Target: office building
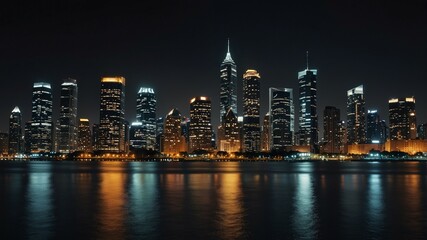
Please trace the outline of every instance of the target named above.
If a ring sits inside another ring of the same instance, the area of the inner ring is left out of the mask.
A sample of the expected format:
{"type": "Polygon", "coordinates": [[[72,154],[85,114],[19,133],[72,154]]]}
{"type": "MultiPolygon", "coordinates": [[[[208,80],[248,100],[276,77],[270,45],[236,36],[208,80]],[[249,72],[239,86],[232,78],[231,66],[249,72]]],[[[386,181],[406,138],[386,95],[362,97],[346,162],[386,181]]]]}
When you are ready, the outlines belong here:
{"type": "Polygon", "coordinates": [[[142,122],[132,122],[130,128],[129,132],[130,144],[130,148],[133,149],[147,149],[146,146],[146,142],[145,133],[146,127],[145,129],[142,122]]]}
{"type": "Polygon", "coordinates": [[[237,72],[235,63],[231,57],[230,51],[229,40],[228,45],[227,52],[226,56],[220,67],[220,121],[222,121],[224,115],[225,115],[230,107],[237,117],[237,72]]]}
{"type": "Polygon", "coordinates": [[[393,98],[389,100],[389,122],[390,136],[390,140],[403,140],[416,139],[417,129],[416,117],[415,104],[415,97],[407,97],[405,98],[393,98]]]}
{"type": "Polygon", "coordinates": [[[51,152],[53,149],[53,133],[52,110],[52,99],[53,101],[51,85],[48,83],[42,82],[38,82],[33,85],[32,109],[31,126],[31,153],[51,152]]]}
{"type": "Polygon", "coordinates": [[[341,153],[342,137],[340,131],[340,122],[341,124],[340,115],[340,111],[338,108],[331,106],[326,106],[324,110],[323,118],[324,128],[324,135],[323,139],[324,143],[323,148],[323,152],[328,153],[341,153]]]}
{"type": "Polygon", "coordinates": [[[92,140],[92,136],[89,119],[82,118],[79,120],[78,131],[78,138],[77,136],[78,141],[78,145],[77,149],[80,151],[86,152],[90,152],[93,150],[92,145],[93,147],[92,140]]]}
{"type": "Polygon", "coordinates": [[[260,74],[255,70],[247,70],[243,76],[243,138],[243,152],[257,152],[261,150],[260,141],[261,143],[260,112],[260,74]]]}
{"type": "Polygon", "coordinates": [[[58,147],[58,151],[61,153],[69,153],[75,151],[77,148],[77,136],[78,132],[77,113],[77,99],[78,89],[76,80],[72,79],[66,79],[61,85],[60,108],[60,114],[58,122],[58,133],[56,134],[58,138],[56,139],[58,147]]]}
{"type": "Polygon", "coordinates": [[[19,108],[16,106],[12,111],[10,116],[9,119],[9,141],[8,145],[9,151],[8,149],[9,154],[14,154],[21,153],[23,149],[22,142],[23,144],[22,137],[23,137],[22,130],[22,115],[19,108]]]}
{"type": "Polygon", "coordinates": [[[366,135],[366,143],[375,143],[373,144],[380,143],[384,143],[383,140],[381,136],[381,122],[380,117],[378,113],[378,110],[374,109],[370,110],[368,110],[367,117],[367,122],[366,126],[367,130],[366,135]]]}
{"type": "Polygon", "coordinates": [[[269,107],[270,119],[269,121],[271,130],[270,131],[271,137],[270,139],[271,143],[270,145],[272,150],[285,150],[285,147],[294,145],[294,115],[293,94],[293,90],[289,88],[269,88],[269,107]]]}
{"type": "Polygon", "coordinates": [[[143,87],[138,91],[137,100],[137,107],[136,111],[137,117],[137,122],[142,123],[142,133],[141,137],[142,139],[142,143],[141,148],[148,150],[155,150],[156,148],[156,116],[156,98],[154,90],[151,88],[147,88],[143,87]]]}
{"type": "Polygon", "coordinates": [[[125,152],[126,148],[125,135],[125,122],[124,118],[125,102],[125,78],[121,77],[106,77],[101,80],[100,109],[100,117],[98,143],[97,149],[105,152],[125,152]]]}
{"type": "Polygon", "coordinates": [[[269,112],[264,116],[263,121],[261,135],[261,151],[265,152],[269,152],[271,150],[270,146],[271,140],[270,118],[270,114],[269,112]]]}
{"type": "Polygon", "coordinates": [[[172,109],[165,118],[163,134],[162,153],[172,155],[180,154],[182,152],[187,152],[185,138],[182,134],[181,125],[182,118],[180,113],[178,109],[172,109]]]}
{"type": "Polygon", "coordinates": [[[240,143],[240,134],[237,117],[236,116],[233,111],[231,107],[230,107],[227,112],[223,117],[223,118],[220,130],[222,136],[219,139],[219,149],[220,151],[224,151],[230,153],[235,152],[239,152],[241,144],[240,143]]]}
{"type": "Polygon", "coordinates": [[[211,101],[206,97],[201,96],[193,98],[190,102],[190,115],[189,138],[189,152],[192,152],[196,150],[206,150],[208,151],[213,150],[212,145],[212,137],[211,114],[211,101]]]}
{"type": "Polygon", "coordinates": [[[347,144],[360,144],[365,143],[366,139],[366,127],[365,106],[365,102],[363,85],[361,85],[347,91],[347,144]]]}

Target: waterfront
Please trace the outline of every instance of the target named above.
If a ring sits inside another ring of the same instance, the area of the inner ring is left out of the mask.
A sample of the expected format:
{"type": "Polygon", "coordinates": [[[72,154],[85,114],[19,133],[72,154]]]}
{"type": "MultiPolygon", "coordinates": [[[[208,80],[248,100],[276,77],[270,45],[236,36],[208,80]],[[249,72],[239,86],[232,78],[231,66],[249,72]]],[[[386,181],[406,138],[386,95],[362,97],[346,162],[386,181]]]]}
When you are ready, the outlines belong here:
{"type": "Polygon", "coordinates": [[[397,162],[389,163],[321,161],[315,162],[119,162],[103,162],[5,161],[0,163],[0,206],[2,230],[0,234],[2,239],[216,239],[422,239],[427,235],[427,164],[423,162],[397,162]]]}

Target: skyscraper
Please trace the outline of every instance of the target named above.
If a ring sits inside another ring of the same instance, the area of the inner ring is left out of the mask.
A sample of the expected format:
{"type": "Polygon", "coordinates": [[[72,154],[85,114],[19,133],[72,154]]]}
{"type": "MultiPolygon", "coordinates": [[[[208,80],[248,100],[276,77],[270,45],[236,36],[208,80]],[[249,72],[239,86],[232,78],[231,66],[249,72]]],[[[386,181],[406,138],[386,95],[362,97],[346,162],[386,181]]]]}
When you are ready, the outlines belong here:
{"type": "Polygon", "coordinates": [[[162,152],[162,145],[163,139],[162,141],[164,129],[164,118],[162,117],[160,117],[156,119],[156,150],[160,152],[162,152]]]}
{"type": "Polygon", "coordinates": [[[76,148],[80,151],[87,152],[91,152],[92,150],[92,136],[91,132],[89,119],[86,119],[82,118],[79,120],[78,133],[78,148],[76,148]]]}
{"type": "Polygon", "coordinates": [[[22,142],[22,115],[19,108],[16,106],[12,111],[9,120],[9,141],[8,145],[9,149],[9,154],[12,154],[21,153],[23,149],[22,142]]]}
{"type": "Polygon", "coordinates": [[[307,53],[307,67],[305,70],[298,72],[299,88],[299,145],[304,146],[310,146],[310,152],[318,152],[318,127],[317,104],[317,69],[309,69],[308,62],[308,51],[307,53]]]}
{"type": "Polygon", "coordinates": [[[189,138],[189,151],[192,152],[196,150],[212,150],[212,142],[211,144],[212,137],[211,114],[211,101],[206,97],[201,96],[193,98],[190,102],[190,115],[189,138]]]}
{"type": "Polygon", "coordinates": [[[60,110],[59,123],[57,137],[58,135],[58,149],[60,153],[69,153],[75,151],[77,147],[77,133],[78,135],[77,126],[77,99],[78,89],[76,80],[70,78],[63,81],[65,82],[61,84],[60,110]]]}
{"type": "Polygon", "coordinates": [[[415,139],[416,137],[417,126],[416,121],[415,101],[415,97],[407,97],[405,98],[393,98],[389,100],[389,117],[390,139],[393,140],[402,140],[415,139]]]}
{"type": "Polygon", "coordinates": [[[156,98],[154,90],[150,88],[141,87],[138,92],[137,99],[137,110],[136,108],[137,120],[138,122],[142,123],[142,143],[141,147],[148,150],[156,150],[156,98]]]}
{"type": "Polygon", "coordinates": [[[125,77],[106,77],[101,80],[100,109],[99,138],[98,150],[110,152],[123,152],[126,150],[125,135],[124,104],[125,104],[125,77]]]}
{"type": "Polygon", "coordinates": [[[248,152],[255,152],[260,151],[260,86],[260,74],[255,70],[247,70],[243,76],[243,115],[243,151],[248,152]]]}
{"type": "Polygon", "coordinates": [[[48,152],[52,151],[53,143],[53,133],[52,110],[52,92],[50,83],[38,82],[33,84],[32,112],[31,125],[31,152],[34,153],[44,152],[48,152]]]}
{"type": "Polygon", "coordinates": [[[366,139],[366,128],[365,107],[365,103],[363,85],[361,85],[347,91],[347,144],[360,144],[365,143],[366,139]]]}
{"type": "Polygon", "coordinates": [[[231,107],[230,107],[227,112],[223,117],[221,128],[221,131],[223,135],[220,139],[218,145],[219,143],[219,147],[220,151],[223,151],[231,153],[232,152],[239,152],[240,150],[240,135],[238,123],[237,118],[233,111],[231,107]]]}
{"type": "Polygon", "coordinates": [[[374,109],[372,110],[368,110],[367,117],[367,122],[366,143],[383,143],[385,142],[382,142],[381,131],[381,124],[380,117],[378,113],[378,110],[374,109]]]}
{"type": "Polygon", "coordinates": [[[427,139],[427,123],[423,123],[423,124],[418,125],[417,130],[417,138],[422,139],[427,139]]]}
{"type": "Polygon", "coordinates": [[[331,106],[326,106],[324,110],[324,116],[323,120],[324,126],[324,139],[323,139],[325,144],[323,150],[323,152],[330,153],[340,153],[341,151],[341,147],[342,143],[340,133],[340,122],[341,124],[340,115],[340,111],[338,108],[331,106]]]}
{"type": "Polygon", "coordinates": [[[178,154],[186,151],[186,145],[185,138],[182,134],[181,127],[181,122],[182,118],[180,113],[178,109],[172,109],[168,114],[165,119],[164,129],[163,134],[162,152],[166,154],[178,154]]]}
{"type": "Polygon", "coordinates": [[[94,151],[99,150],[99,124],[93,124],[92,127],[92,147],[94,151]]]}
{"type": "Polygon", "coordinates": [[[230,107],[237,117],[237,74],[236,65],[232,58],[230,53],[229,40],[228,42],[227,54],[225,58],[221,65],[220,70],[220,119],[221,123],[224,115],[225,115],[230,107]]]}
{"type": "Polygon", "coordinates": [[[271,149],[276,150],[285,150],[285,146],[292,146],[294,143],[294,117],[293,94],[293,90],[289,88],[269,88],[269,105],[270,119],[269,121],[271,129],[270,131],[271,137],[270,142],[271,149]]]}
{"type": "Polygon", "coordinates": [[[131,124],[129,133],[130,137],[130,145],[131,149],[141,149],[141,148],[145,149],[146,139],[144,133],[145,128],[144,127],[142,123],[143,122],[132,122],[131,124]]]}

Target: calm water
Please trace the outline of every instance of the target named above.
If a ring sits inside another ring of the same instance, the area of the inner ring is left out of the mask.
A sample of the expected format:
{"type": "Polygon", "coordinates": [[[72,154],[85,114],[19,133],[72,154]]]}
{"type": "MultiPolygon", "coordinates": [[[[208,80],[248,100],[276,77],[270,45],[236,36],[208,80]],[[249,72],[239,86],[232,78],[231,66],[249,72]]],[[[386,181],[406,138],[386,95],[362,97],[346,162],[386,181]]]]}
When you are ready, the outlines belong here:
{"type": "Polygon", "coordinates": [[[248,163],[206,163],[100,162],[0,162],[0,239],[171,239],[427,239],[427,163],[383,163],[379,164],[358,162],[248,163]]]}

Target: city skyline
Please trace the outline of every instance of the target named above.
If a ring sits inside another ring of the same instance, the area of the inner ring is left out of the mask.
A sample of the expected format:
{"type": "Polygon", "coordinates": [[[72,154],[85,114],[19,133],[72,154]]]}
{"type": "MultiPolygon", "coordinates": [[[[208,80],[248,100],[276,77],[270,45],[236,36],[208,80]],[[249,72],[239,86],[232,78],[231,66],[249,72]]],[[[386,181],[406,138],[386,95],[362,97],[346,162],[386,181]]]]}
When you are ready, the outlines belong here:
{"type": "MultiPolygon", "coordinates": [[[[319,70],[318,81],[318,113],[326,106],[335,106],[339,108],[343,119],[346,95],[344,91],[361,84],[365,85],[366,109],[377,109],[382,117],[388,110],[388,99],[414,95],[417,99],[418,118],[421,123],[427,121],[427,97],[423,96],[427,59],[427,33],[425,3],[417,2],[412,4],[356,2],[337,3],[312,1],[287,4],[286,8],[258,2],[227,1],[227,5],[211,2],[150,3],[140,12],[134,4],[112,3],[105,2],[101,4],[74,2],[54,3],[45,0],[40,4],[20,5],[8,2],[1,11],[3,18],[0,24],[6,37],[1,39],[2,55],[0,70],[9,84],[9,89],[0,99],[0,131],[7,131],[7,117],[16,105],[20,107],[24,122],[29,120],[31,108],[31,87],[34,82],[49,82],[52,86],[54,101],[54,120],[58,116],[60,85],[63,79],[70,77],[79,81],[79,110],[79,118],[88,118],[94,123],[100,121],[95,111],[99,104],[99,79],[105,76],[123,76],[127,78],[126,97],[126,119],[133,121],[137,91],[141,86],[151,87],[158,92],[158,116],[165,116],[173,108],[178,108],[183,116],[189,116],[188,100],[195,96],[209,96],[212,101],[212,126],[219,126],[219,108],[218,71],[227,51],[227,38],[230,38],[230,51],[237,66],[237,77],[238,101],[242,98],[242,75],[246,69],[257,69],[263,76],[261,87],[261,117],[268,111],[268,87],[278,86],[298,89],[297,72],[305,67],[305,52],[310,50],[310,66],[319,70]],[[259,18],[247,19],[244,13],[256,8],[259,18]],[[301,15],[310,16],[300,20],[301,15]],[[19,99],[13,96],[20,92],[19,99]],[[75,10],[80,14],[74,18],[75,10]],[[257,33],[249,37],[247,33],[257,33]],[[11,98],[17,101],[7,101],[11,98]]],[[[319,127],[323,119],[319,114],[319,127]]],[[[243,109],[239,106],[239,116],[243,109]]]]}

